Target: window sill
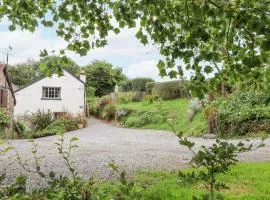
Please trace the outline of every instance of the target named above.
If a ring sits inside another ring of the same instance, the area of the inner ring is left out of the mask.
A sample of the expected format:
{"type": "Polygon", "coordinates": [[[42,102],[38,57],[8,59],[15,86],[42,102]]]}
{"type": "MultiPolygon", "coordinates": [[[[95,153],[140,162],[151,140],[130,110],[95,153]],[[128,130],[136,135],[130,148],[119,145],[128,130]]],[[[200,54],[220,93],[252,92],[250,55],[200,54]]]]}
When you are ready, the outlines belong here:
{"type": "Polygon", "coordinates": [[[63,100],[60,98],[41,98],[41,100],[63,100]]]}

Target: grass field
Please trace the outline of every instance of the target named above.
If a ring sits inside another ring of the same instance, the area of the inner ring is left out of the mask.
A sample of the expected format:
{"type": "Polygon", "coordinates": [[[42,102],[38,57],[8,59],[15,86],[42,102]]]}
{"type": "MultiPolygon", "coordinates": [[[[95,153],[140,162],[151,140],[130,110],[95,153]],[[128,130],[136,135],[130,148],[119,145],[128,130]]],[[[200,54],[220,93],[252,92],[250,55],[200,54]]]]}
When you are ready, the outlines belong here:
{"type": "MultiPolygon", "coordinates": [[[[256,163],[252,164],[248,163],[242,163],[232,167],[231,171],[226,175],[222,175],[218,177],[218,181],[224,182],[228,185],[230,189],[221,191],[220,194],[227,200],[270,200],[270,163],[256,163]]],[[[206,194],[207,192],[204,188],[203,183],[198,183],[194,185],[186,185],[184,186],[177,183],[177,172],[167,172],[163,171],[155,172],[149,172],[142,172],[135,176],[136,192],[143,194],[141,199],[152,200],[192,200],[193,195],[197,196],[202,194],[206,194]]]]}
{"type": "MultiPolygon", "coordinates": [[[[206,121],[204,118],[203,112],[202,110],[197,114],[192,122],[189,121],[187,115],[188,105],[188,101],[183,99],[177,99],[179,100],[163,101],[156,101],[152,104],[150,104],[146,102],[130,102],[126,104],[118,104],[117,107],[120,108],[125,108],[134,110],[138,111],[165,110],[167,111],[167,118],[171,118],[174,119],[174,123],[175,127],[178,131],[182,131],[187,135],[195,135],[197,136],[201,134],[206,130],[207,124],[206,126],[206,121]]],[[[166,122],[162,123],[154,123],[145,125],[139,128],[147,129],[166,130],[171,130],[169,126],[168,126],[166,122]]]]}

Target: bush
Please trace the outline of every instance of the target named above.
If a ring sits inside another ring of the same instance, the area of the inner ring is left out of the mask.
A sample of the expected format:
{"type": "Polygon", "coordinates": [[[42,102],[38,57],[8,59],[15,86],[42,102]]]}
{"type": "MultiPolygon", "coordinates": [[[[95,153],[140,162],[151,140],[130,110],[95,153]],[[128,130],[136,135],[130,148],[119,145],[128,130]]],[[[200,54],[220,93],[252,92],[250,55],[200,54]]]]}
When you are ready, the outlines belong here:
{"type": "Polygon", "coordinates": [[[94,87],[88,86],[87,85],[86,92],[86,96],[89,97],[95,97],[95,93],[96,89],[94,87]]]}
{"type": "Polygon", "coordinates": [[[84,128],[85,127],[87,126],[87,120],[84,116],[80,115],[76,115],[78,116],[74,116],[76,117],[74,118],[77,123],[77,125],[78,125],[82,124],[84,128]]]}
{"type": "Polygon", "coordinates": [[[132,97],[133,93],[131,92],[127,92],[123,93],[119,93],[117,100],[117,103],[121,104],[125,104],[131,102],[132,97]]]}
{"type": "Polygon", "coordinates": [[[187,82],[179,81],[170,81],[168,82],[156,83],[153,88],[152,91],[152,95],[157,96],[163,100],[168,100],[180,98],[188,98],[190,97],[189,92],[188,85],[187,87],[187,82]]]}
{"type": "Polygon", "coordinates": [[[154,82],[147,82],[145,86],[145,90],[147,94],[152,94],[152,91],[156,83],[154,82]]]}
{"type": "Polygon", "coordinates": [[[66,128],[65,123],[62,119],[58,119],[56,120],[44,129],[40,131],[31,133],[31,137],[33,138],[37,138],[42,137],[53,135],[65,133],[67,131],[66,128]]]}
{"type": "Polygon", "coordinates": [[[108,105],[112,103],[112,101],[110,97],[108,96],[104,96],[100,98],[92,98],[88,100],[89,113],[94,116],[100,118],[98,117],[103,117],[101,116],[104,108],[108,105]]]}
{"type": "Polygon", "coordinates": [[[145,94],[143,93],[145,92],[134,92],[132,97],[131,100],[133,102],[141,102],[143,99],[145,94]]]}
{"type": "Polygon", "coordinates": [[[162,123],[166,121],[166,117],[159,113],[161,112],[159,111],[153,110],[155,111],[141,112],[137,113],[134,115],[129,117],[124,121],[124,125],[128,127],[140,127],[144,126],[148,124],[162,123]]]}
{"type": "Polygon", "coordinates": [[[0,109],[0,128],[4,128],[8,127],[11,122],[11,121],[10,117],[6,114],[4,110],[0,109]]]}
{"type": "Polygon", "coordinates": [[[114,120],[116,115],[116,111],[117,111],[115,106],[113,104],[109,104],[107,105],[106,105],[102,113],[102,119],[109,120],[114,120]]]}
{"type": "Polygon", "coordinates": [[[90,115],[98,117],[99,113],[99,102],[100,98],[98,97],[92,97],[87,99],[89,112],[90,115]]]}
{"type": "Polygon", "coordinates": [[[179,85],[179,81],[171,81],[169,82],[158,83],[154,86],[153,91],[153,93],[159,97],[163,100],[169,100],[179,98],[181,98],[181,94],[179,85]]]}
{"type": "Polygon", "coordinates": [[[24,124],[19,121],[14,121],[13,124],[13,129],[17,134],[19,137],[23,137],[25,132],[26,132],[26,128],[24,124]]]}
{"type": "Polygon", "coordinates": [[[154,82],[154,80],[150,78],[136,78],[132,80],[132,90],[138,92],[145,92],[146,86],[147,83],[150,82],[154,82]]]}
{"type": "Polygon", "coordinates": [[[248,133],[254,133],[264,131],[267,133],[270,133],[270,95],[265,93],[257,92],[238,92],[229,96],[228,98],[215,101],[212,105],[213,107],[217,108],[217,113],[215,114],[216,120],[215,118],[214,130],[217,134],[226,135],[230,134],[235,135],[244,135],[248,133]]]}
{"type": "Polygon", "coordinates": [[[67,115],[63,115],[61,118],[57,119],[62,122],[64,124],[66,131],[72,131],[78,129],[78,123],[76,119],[72,115],[68,114],[65,114],[67,115]]]}
{"type": "Polygon", "coordinates": [[[48,126],[54,121],[53,117],[53,113],[50,111],[45,112],[45,111],[38,110],[35,114],[34,112],[30,118],[30,125],[34,132],[36,132],[40,131],[44,129],[48,126]]]}
{"type": "Polygon", "coordinates": [[[112,101],[111,97],[107,96],[102,96],[104,97],[101,97],[98,103],[99,108],[102,110],[106,107],[104,106],[108,106],[107,105],[112,103],[112,101]]]}

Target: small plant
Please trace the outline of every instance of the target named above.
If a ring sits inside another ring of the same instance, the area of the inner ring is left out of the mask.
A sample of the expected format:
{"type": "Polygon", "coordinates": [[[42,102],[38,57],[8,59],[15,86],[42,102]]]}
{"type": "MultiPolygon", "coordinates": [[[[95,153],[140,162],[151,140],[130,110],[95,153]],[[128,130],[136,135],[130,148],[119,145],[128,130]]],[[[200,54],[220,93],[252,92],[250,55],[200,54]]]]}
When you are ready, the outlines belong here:
{"type": "Polygon", "coordinates": [[[39,110],[35,113],[34,112],[30,118],[30,123],[32,128],[34,132],[36,132],[40,131],[44,129],[48,126],[54,121],[53,117],[53,113],[49,110],[47,112],[39,110]]]}
{"type": "MultiPolygon", "coordinates": [[[[178,176],[180,183],[193,183],[199,181],[205,182],[205,185],[209,192],[209,195],[204,195],[203,199],[207,199],[212,200],[216,199],[215,192],[224,189],[228,189],[225,183],[219,182],[217,176],[220,174],[225,174],[230,171],[230,167],[238,162],[237,157],[238,154],[256,149],[264,146],[263,141],[259,144],[256,148],[252,149],[253,145],[245,145],[244,143],[240,142],[236,144],[230,143],[229,142],[217,139],[213,145],[209,147],[203,146],[197,151],[194,150],[195,143],[191,141],[184,137],[182,132],[177,133],[172,124],[168,123],[172,129],[174,133],[178,136],[180,145],[186,146],[193,154],[193,157],[191,161],[191,165],[198,170],[190,173],[184,173],[180,170],[178,176]]],[[[221,197],[216,198],[221,200],[221,197]]],[[[195,196],[194,199],[198,199],[195,196]]]]}
{"type": "Polygon", "coordinates": [[[133,181],[129,181],[126,177],[126,173],[125,171],[121,171],[118,165],[117,165],[113,162],[112,162],[108,164],[108,167],[114,172],[118,179],[120,184],[117,191],[114,196],[114,199],[133,200],[138,200],[142,199],[141,195],[140,193],[135,191],[135,182],[133,181]]]}
{"type": "Polygon", "coordinates": [[[153,104],[154,103],[154,99],[152,95],[147,95],[145,96],[144,97],[144,101],[148,103],[146,104],[153,104]]]}

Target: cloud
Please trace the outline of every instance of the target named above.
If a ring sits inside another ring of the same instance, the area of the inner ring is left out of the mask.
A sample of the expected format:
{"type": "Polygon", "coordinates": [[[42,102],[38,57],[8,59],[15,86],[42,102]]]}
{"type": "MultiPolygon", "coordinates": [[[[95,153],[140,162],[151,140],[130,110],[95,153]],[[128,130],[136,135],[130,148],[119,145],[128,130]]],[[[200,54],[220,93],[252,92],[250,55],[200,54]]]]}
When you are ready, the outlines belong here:
{"type": "MultiPolygon", "coordinates": [[[[168,80],[159,78],[159,72],[156,65],[160,57],[156,46],[152,45],[147,45],[145,46],[139,42],[135,36],[136,29],[124,29],[117,35],[110,33],[108,37],[108,45],[102,48],[91,50],[87,56],[82,57],[72,52],[68,52],[68,56],[70,57],[81,66],[85,65],[96,59],[104,59],[116,66],[122,67],[125,74],[132,78],[137,77],[151,77],[158,81],[168,80]]],[[[9,46],[9,45],[13,47],[10,58],[10,64],[20,63],[25,62],[30,59],[38,60],[39,58],[40,50],[44,49],[53,50],[58,50],[66,46],[66,42],[55,35],[54,30],[50,29],[39,28],[36,32],[32,33],[25,31],[17,30],[11,33],[7,27],[0,29],[0,52],[9,46]]],[[[0,54],[0,61],[5,61],[5,55],[0,54]]]]}
{"type": "Polygon", "coordinates": [[[13,32],[7,31],[1,31],[0,34],[0,48],[3,54],[0,58],[1,61],[4,61],[5,55],[4,56],[4,51],[8,46],[12,46],[13,50],[12,50],[10,58],[10,62],[11,64],[24,62],[28,60],[29,59],[39,59],[40,50],[45,49],[51,50],[55,49],[59,49],[65,45],[65,42],[56,38],[46,38],[42,36],[42,32],[39,30],[33,33],[21,31],[18,30],[13,32]]]}

